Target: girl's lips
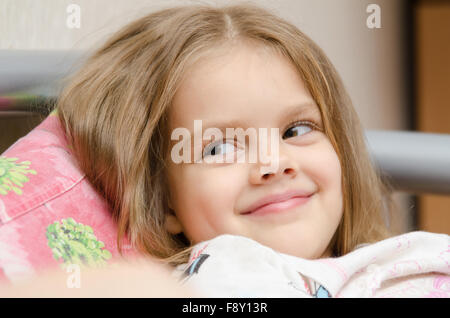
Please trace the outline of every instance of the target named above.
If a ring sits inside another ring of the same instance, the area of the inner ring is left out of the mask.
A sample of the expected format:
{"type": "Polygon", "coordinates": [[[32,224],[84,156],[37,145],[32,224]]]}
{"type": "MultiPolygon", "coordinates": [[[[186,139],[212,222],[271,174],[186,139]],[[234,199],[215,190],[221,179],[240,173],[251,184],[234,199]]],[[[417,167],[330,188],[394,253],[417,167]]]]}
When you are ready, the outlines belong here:
{"type": "Polygon", "coordinates": [[[282,211],[294,208],[303,204],[307,202],[313,194],[311,194],[307,196],[301,195],[295,195],[287,196],[286,199],[278,199],[273,201],[266,204],[263,204],[258,207],[242,214],[246,215],[254,215],[256,216],[282,212],[282,211]]]}

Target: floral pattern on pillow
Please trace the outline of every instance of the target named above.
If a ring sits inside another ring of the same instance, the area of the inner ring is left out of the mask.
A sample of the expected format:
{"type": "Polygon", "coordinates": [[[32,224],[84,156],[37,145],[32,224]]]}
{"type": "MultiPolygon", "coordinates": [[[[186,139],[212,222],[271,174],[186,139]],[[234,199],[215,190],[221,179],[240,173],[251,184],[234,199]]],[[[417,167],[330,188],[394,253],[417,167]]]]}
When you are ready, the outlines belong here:
{"type": "Polygon", "coordinates": [[[23,184],[29,181],[29,178],[25,175],[30,174],[36,175],[37,173],[35,170],[29,169],[31,162],[29,161],[24,161],[17,163],[14,162],[18,160],[18,158],[9,158],[5,156],[0,156],[0,195],[7,195],[11,191],[12,191],[19,195],[22,195],[22,190],[19,188],[23,188],[23,184]]]}
{"type": "Polygon", "coordinates": [[[117,226],[112,217],[109,205],[103,196],[94,188],[78,165],[55,110],[41,123],[26,135],[18,140],[0,155],[0,280],[15,282],[49,269],[53,267],[59,270],[66,268],[70,264],[80,264],[84,266],[95,267],[103,266],[118,258],[133,256],[137,254],[126,237],[122,243],[122,254],[117,249],[117,226]]]}
{"type": "Polygon", "coordinates": [[[100,267],[106,265],[106,261],[111,258],[111,253],[106,249],[104,249],[105,245],[102,241],[97,240],[93,230],[90,226],[78,223],[72,218],[61,219],[61,223],[56,221],[48,226],[46,232],[46,236],[48,241],[48,245],[51,249],[54,257],[57,260],[64,260],[63,267],[71,264],[84,265],[90,267],[100,267]]]}

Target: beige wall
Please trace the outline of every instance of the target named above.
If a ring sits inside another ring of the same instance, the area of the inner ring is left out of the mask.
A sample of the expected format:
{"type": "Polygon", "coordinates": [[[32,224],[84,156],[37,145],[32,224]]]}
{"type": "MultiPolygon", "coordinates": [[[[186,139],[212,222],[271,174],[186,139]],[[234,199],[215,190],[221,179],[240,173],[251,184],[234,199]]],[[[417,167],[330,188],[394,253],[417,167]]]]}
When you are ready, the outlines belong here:
{"type": "MultiPolygon", "coordinates": [[[[401,11],[402,0],[276,0],[255,1],[292,22],[319,44],[324,50],[338,69],[348,90],[365,129],[386,129],[401,130],[407,128],[407,106],[405,102],[405,88],[403,76],[403,47],[401,11]],[[369,29],[366,25],[367,14],[366,9],[371,2],[381,6],[381,29],[369,29]]],[[[124,24],[144,14],[157,9],[177,4],[196,3],[214,3],[220,5],[235,2],[230,0],[216,1],[189,1],[99,0],[0,0],[0,49],[86,49],[94,47],[107,36],[124,24]],[[66,9],[70,3],[77,3],[81,8],[81,29],[69,29],[66,25],[67,14],[66,9]]],[[[404,229],[409,227],[407,218],[410,198],[407,194],[397,193],[396,200],[402,206],[403,212],[401,216],[404,229]]]]}

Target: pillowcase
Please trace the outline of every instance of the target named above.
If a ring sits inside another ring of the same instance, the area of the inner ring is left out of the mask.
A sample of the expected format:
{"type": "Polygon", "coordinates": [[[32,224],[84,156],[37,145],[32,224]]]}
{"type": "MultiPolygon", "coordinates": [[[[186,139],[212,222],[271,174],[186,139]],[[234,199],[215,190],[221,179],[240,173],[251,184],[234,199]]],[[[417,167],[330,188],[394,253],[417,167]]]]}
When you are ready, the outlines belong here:
{"type": "MultiPolygon", "coordinates": [[[[106,200],[96,191],[79,168],[75,159],[71,153],[68,143],[56,112],[54,110],[44,121],[24,137],[20,138],[0,156],[0,280],[4,279],[13,282],[27,278],[51,267],[58,267],[62,269],[71,264],[76,264],[93,267],[103,266],[120,256],[117,247],[117,227],[113,220],[106,200]]],[[[135,254],[126,238],[122,250],[123,254],[135,254]]]]}

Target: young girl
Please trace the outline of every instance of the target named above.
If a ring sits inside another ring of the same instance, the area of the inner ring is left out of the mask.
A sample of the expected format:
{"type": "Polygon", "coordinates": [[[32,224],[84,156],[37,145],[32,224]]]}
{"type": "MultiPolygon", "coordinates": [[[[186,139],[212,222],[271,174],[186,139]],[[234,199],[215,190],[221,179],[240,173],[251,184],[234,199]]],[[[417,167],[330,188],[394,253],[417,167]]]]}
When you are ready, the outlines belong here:
{"type": "Polygon", "coordinates": [[[93,54],[65,88],[57,103],[58,114],[79,164],[89,180],[108,201],[119,229],[118,244],[127,236],[136,249],[176,267],[174,274],[194,289],[209,296],[346,296],[433,295],[438,292],[449,297],[448,236],[419,232],[396,236],[387,227],[395,208],[390,195],[392,188],[381,178],[370,160],[360,122],[336,70],[320,48],[293,25],[256,6],[246,4],[219,8],[205,5],[168,8],[148,15],[123,28],[93,54]],[[262,161],[238,163],[207,163],[205,159],[248,149],[247,143],[234,139],[204,139],[199,143],[185,141],[192,155],[189,161],[175,162],[173,148],[178,141],[171,132],[180,127],[194,135],[197,131],[194,120],[201,120],[203,129],[212,128],[225,132],[226,128],[277,128],[280,136],[268,146],[278,149],[276,169],[262,161]]]}

